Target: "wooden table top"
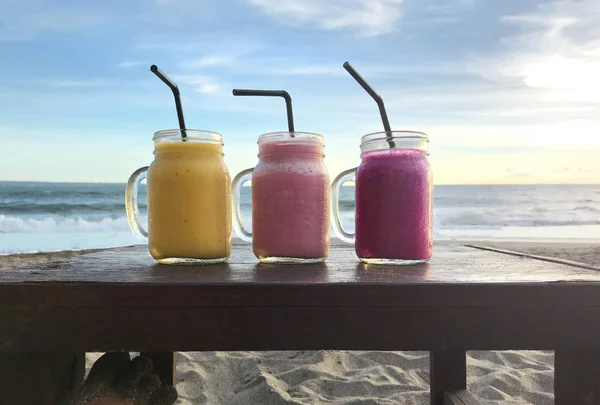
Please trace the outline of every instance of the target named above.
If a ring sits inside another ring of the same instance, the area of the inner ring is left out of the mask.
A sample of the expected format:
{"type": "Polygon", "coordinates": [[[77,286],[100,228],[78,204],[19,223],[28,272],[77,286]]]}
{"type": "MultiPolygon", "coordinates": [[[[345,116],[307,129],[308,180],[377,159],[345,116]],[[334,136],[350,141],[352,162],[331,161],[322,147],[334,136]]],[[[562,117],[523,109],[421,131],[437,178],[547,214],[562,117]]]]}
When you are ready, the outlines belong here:
{"type": "Polygon", "coordinates": [[[87,350],[125,349],[134,351],[316,349],[442,350],[451,348],[486,349],[518,348],[548,349],[574,346],[600,348],[600,271],[446,243],[437,245],[430,263],[413,266],[366,265],[359,262],[351,246],[339,244],[332,245],[329,259],[323,264],[297,265],[258,264],[248,244],[235,244],[230,260],[224,264],[201,266],[172,266],[155,264],[144,245],[113,249],[35,267],[0,272],[0,350],[14,351],[82,349],[87,350]]]}

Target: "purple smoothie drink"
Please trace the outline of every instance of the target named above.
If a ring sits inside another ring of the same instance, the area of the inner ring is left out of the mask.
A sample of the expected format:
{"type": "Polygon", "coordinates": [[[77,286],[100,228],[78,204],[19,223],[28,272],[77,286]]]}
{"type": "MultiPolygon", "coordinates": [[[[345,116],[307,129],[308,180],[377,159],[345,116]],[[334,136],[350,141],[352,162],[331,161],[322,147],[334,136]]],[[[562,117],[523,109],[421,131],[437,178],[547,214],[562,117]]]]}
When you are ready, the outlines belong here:
{"type": "Polygon", "coordinates": [[[362,162],[356,174],[356,232],[355,250],[358,257],[365,259],[397,259],[411,261],[428,260],[432,254],[432,224],[431,205],[432,185],[430,171],[425,152],[419,149],[393,149],[368,151],[362,155],[362,162]]]}
{"type": "MultiPolygon", "coordinates": [[[[370,263],[413,264],[427,261],[432,256],[432,212],[433,188],[431,171],[427,156],[427,138],[425,134],[410,132],[392,132],[392,139],[386,137],[385,133],[373,134],[363,137],[361,145],[361,163],[354,176],[354,169],[343,173],[334,182],[332,187],[334,207],[337,207],[337,191],[344,181],[355,179],[356,186],[355,249],[357,255],[362,261],[370,263]],[[393,140],[394,147],[390,147],[390,140],[393,140]]],[[[340,221],[336,217],[333,224],[343,240],[352,241],[354,235],[349,234],[342,229],[340,221]]]]}

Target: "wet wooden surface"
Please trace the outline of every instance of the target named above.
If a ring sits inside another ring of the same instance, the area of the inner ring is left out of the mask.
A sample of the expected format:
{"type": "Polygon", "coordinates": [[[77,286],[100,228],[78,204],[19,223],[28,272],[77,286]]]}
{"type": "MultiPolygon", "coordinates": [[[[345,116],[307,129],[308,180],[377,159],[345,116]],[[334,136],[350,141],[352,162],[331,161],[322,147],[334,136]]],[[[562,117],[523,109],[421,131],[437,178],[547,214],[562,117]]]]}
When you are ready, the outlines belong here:
{"type": "Polygon", "coordinates": [[[449,244],[436,246],[433,259],[427,264],[407,267],[363,265],[356,258],[351,246],[332,245],[330,257],[323,265],[259,265],[247,245],[237,244],[227,264],[204,266],[169,266],[156,264],[143,246],[109,250],[32,268],[0,272],[0,351],[108,350],[113,349],[158,352],[205,350],[343,349],[424,350],[600,348],[600,273],[594,270],[449,244]]]}
{"type": "Polygon", "coordinates": [[[439,405],[482,405],[469,391],[461,390],[463,391],[454,391],[446,392],[444,395],[443,402],[439,405]]]}

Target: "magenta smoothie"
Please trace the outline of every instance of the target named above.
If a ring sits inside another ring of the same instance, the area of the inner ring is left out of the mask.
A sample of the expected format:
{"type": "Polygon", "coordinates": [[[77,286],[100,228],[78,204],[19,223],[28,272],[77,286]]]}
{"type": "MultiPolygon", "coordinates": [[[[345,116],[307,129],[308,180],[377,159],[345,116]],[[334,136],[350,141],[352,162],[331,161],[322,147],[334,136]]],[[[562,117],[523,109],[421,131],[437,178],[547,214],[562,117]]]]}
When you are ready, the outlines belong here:
{"type": "Polygon", "coordinates": [[[314,260],[328,257],[330,223],[329,211],[330,207],[329,176],[323,161],[324,154],[322,138],[292,138],[288,136],[268,137],[259,139],[259,162],[252,175],[252,233],[254,254],[260,259],[292,258],[314,260]]]}
{"type": "Polygon", "coordinates": [[[356,229],[355,250],[358,257],[365,259],[400,259],[408,261],[420,261],[429,259],[432,254],[432,204],[433,188],[430,169],[426,152],[418,149],[395,148],[372,150],[361,154],[362,162],[356,173],[356,229]]]}

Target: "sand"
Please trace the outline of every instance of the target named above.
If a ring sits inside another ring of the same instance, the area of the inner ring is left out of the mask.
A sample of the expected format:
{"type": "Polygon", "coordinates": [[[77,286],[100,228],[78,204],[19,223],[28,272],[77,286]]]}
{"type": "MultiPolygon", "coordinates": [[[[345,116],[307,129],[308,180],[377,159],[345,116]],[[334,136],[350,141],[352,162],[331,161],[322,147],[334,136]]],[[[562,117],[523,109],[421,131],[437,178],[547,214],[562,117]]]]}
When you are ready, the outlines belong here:
{"type": "MultiPolygon", "coordinates": [[[[323,403],[345,405],[406,404],[429,404],[429,361],[427,352],[335,351],[288,351],[284,352],[197,352],[177,353],[177,387],[180,397],[177,404],[243,405],[316,404],[323,403]]],[[[469,390],[485,404],[533,404],[540,405],[553,403],[553,353],[545,351],[474,351],[468,353],[467,367],[469,390]]],[[[585,263],[600,267],[600,243],[572,243],[469,241],[476,244],[537,255],[553,257],[585,263]]],[[[83,252],[61,252],[48,254],[0,256],[0,269],[5,269],[66,258],[83,252]]],[[[88,368],[100,354],[88,354],[88,368]]]]}
{"type": "Polygon", "coordinates": [[[0,270],[11,269],[39,264],[64,260],[74,256],[96,252],[102,249],[91,249],[89,250],[73,250],[42,253],[31,253],[7,255],[0,255],[0,270]]]}

